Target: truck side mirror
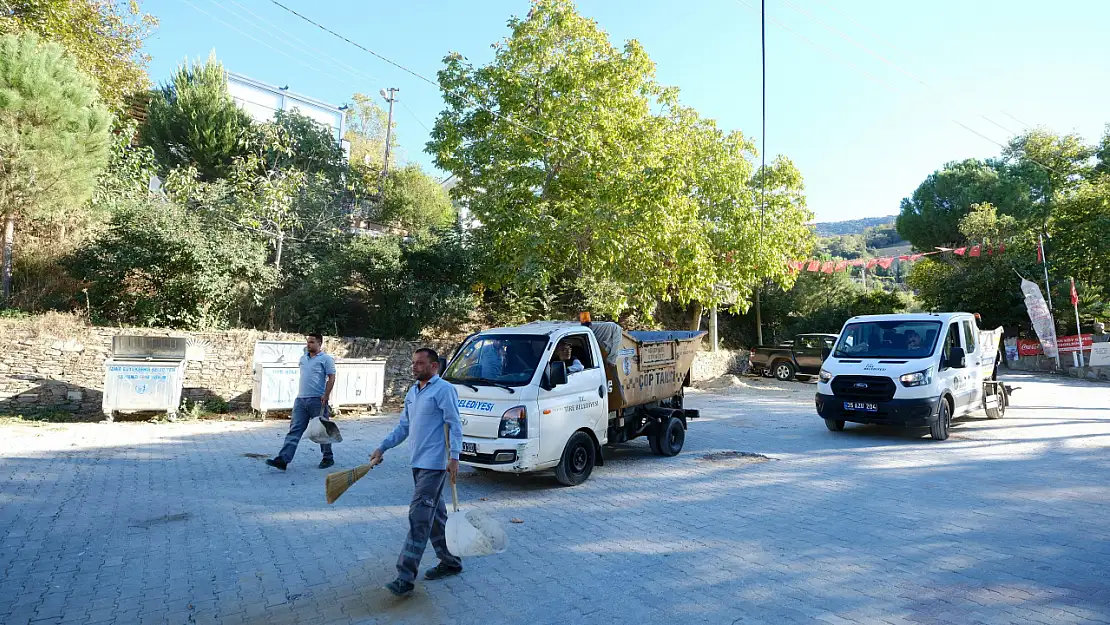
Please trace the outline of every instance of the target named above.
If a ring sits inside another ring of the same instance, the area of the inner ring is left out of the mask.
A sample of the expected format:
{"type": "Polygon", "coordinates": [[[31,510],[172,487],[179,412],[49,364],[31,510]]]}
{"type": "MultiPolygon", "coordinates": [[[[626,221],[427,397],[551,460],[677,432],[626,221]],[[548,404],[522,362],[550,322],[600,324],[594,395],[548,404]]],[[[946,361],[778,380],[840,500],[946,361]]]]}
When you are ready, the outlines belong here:
{"type": "Polygon", "coordinates": [[[821,354],[822,363],[829,358],[831,354],[831,349],[827,346],[822,349],[821,354]]]}
{"type": "Polygon", "coordinates": [[[438,360],[439,370],[439,374],[441,375],[445,372],[448,365],[448,359],[440,356],[438,360]]]}
{"type": "Polygon", "coordinates": [[[947,365],[952,368],[956,368],[961,369],[966,367],[966,355],[964,349],[960,347],[953,347],[948,358],[947,365]]]}
{"type": "Polygon", "coordinates": [[[547,364],[547,380],[552,388],[567,384],[568,380],[566,368],[566,364],[561,361],[555,361],[547,364]]]}

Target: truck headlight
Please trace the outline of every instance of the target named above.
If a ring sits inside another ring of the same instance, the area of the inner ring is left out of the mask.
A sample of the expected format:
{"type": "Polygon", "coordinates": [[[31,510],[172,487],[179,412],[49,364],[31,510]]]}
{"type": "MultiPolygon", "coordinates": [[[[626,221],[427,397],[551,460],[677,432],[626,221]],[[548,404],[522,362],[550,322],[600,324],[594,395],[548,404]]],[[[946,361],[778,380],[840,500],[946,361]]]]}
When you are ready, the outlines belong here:
{"type": "Polygon", "coordinates": [[[899,378],[904,387],[909,387],[926,386],[931,384],[932,378],[932,367],[922,371],[905,374],[899,378]]]}
{"type": "Polygon", "coordinates": [[[527,429],[526,410],[524,406],[516,406],[506,411],[503,415],[500,422],[498,438],[512,438],[523,439],[527,438],[527,429]]]}
{"type": "Polygon", "coordinates": [[[822,383],[829,383],[834,376],[826,370],[822,368],[819,373],[819,381],[822,383]]]}

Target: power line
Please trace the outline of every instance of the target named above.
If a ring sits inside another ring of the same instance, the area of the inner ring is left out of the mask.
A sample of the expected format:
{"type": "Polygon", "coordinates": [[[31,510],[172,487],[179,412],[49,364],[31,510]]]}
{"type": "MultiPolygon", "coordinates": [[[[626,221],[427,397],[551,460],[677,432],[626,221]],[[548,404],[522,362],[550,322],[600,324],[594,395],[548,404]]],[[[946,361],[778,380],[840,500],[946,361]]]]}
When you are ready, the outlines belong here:
{"type": "MultiPolygon", "coordinates": [[[[800,7],[789,0],[781,0],[784,4],[842,38],[888,66],[896,70],[927,89],[940,93],[940,90],[931,85],[920,77],[876,52],[863,44],[800,7]]],[[[999,124],[985,115],[981,115],[984,119],[1011,134],[1017,133],[999,124]]],[[[940,94],[944,97],[948,97],[946,94],[940,94]]]]}
{"type": "MultiPolygon", "coordinates": [[[[391,65],[437,88],[442,89],[438,83],[346,37],[290,8],[277,0],[269,0],[270,2],[310,24],[391,65]]],[[[453,94],[476,107],[480,108],[494,116],[512,125],[537,135],[551,140],[589,156],[593,156],[589,152],[578,146],[515,121],[509,117],[501,114],[463,94],[453,94]]]]}
{"type": "MultiPolygon", "coordinates": [[[[193,3],[189,0],[182,0],[187,4],[196,10],[214,20],[228,27],[258,43],[274,51],[300,63],[314,70],[321,71],[316,67],[266,42],[208,12],[193,3]]],[[[323,73],[337,80],[341,79],[325,71],[323,73]]]]}
{"type": "Polygon", "coordinates": [[[432,132],[416,115],[404,102],[398,99],[397,102],[412,116],[414,120],[430,134],[432,132]]]}
{"type": "MultiPolygon", "coordinates": [[[[910,96],[904,90],[897,88],[865,71],[857,65],[844,59],[803,35],[790,28],[773,17],[769,18],[780,27],[801,39],[836,60],[851,67],[860,73],[898,95],[910,96]]],[[[975,130],[953,118],[948,119],[963,128],[1005,150],[1008,146],[975,130]]],[[[1026,156],[1027,160],[1051,172],[1061,176],[1066,175],[1041,162],[1026,156]]],[[[758,13],[760,11],[743,0],[736,0],[749,9],[758,13]]]]}
{"type": "Polygon", "coordinates": [[[378,82],[380,79],[365,72],[326,52],[314,47],[310,44],[263,17],[252,11],[235,0],[230,0],[230,2],[241,8],[252,16],[271,26],[300,44],[317,53],[316,58],[332,62],[347,68],[348,73],[360,76],[373,82],[378,82]]]}
{"type": "MultiPolygon", "coordinates": [[[[911,56],[898,46],[852,18],[852,17],[840,11],[824,0],[814,0],[838,15],[844,18],[893,51],[901,53],[907,56],[911,56]]],[[[1030,125],[1015,117],[1003,109],[998,111],[1015,121],[1025,128],[1030,128],[1030,125]]]]}

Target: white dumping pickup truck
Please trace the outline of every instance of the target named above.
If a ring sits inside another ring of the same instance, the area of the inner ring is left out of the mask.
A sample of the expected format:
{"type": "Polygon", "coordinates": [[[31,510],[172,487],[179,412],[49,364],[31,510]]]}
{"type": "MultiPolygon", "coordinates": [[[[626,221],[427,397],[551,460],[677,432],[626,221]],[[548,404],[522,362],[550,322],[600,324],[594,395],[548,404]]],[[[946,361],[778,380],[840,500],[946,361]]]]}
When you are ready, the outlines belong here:
{"type": "Polygon", "coordinates": [[[577,485],[588,479],[595,465],[605,464],[601,448],[646,435],[654,452],[669,457],[681,452],[688,420],[697,417],[697,412],[683,408],[683,389],[690,384],[689,372],[703,331],[626,332],[613,322],[588,323],[538,322],[521,326],[486,330],[468,337],[454,353],[441,376],[457,388],[463,433],[461,463],[483,470],[520,473],[554,469],[557,480],[566,485],[577,485]]]}
{"type": "Polygon", "coordinates": [[[929,426],[932,439],[947,440],[953,419],[982,408],[991,419],[1004,416],[1009,390],[996,378],[1002,327],[986,332],[979,328],[975,316],[969,313],[928,313],[860,316],[847,320],[834,348],[822,365],[815,399],[817,411],[831,431],[841,431],[846,422],[911,426],[929,426]]]}

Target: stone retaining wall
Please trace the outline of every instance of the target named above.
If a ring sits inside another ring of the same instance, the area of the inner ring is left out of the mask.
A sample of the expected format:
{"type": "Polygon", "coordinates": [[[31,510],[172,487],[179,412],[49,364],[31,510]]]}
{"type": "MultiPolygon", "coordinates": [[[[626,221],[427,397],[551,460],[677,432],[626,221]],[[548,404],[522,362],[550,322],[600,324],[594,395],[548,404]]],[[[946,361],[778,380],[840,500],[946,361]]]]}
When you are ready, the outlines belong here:
{"type": "MultiPolygon", "coordinates": [[[[7,349],[0,358],[0,412],[14,414],[45,410],[69,412],[84,416],[100,415],[105,361],[110,355],[113,335],[129,335],[186,337],[189,343],[191,359],[187,363],[183,397],[193,401],[222,400],[233,410],[249,410],[253,385],[252,362],[254,343],[259,340],[302,341],[303,335],[243,330],[198,333],[156,329],[91,327],[72,323],[62,331],[39,330],[33,320],[6,320],[0,324],[0,335],[7,349]]],[[[325,337],[325,350],[336,357],[386,358],[385,393],[388,405],[407,390],[412,351],[426,343],[349,337],[339,338],[325,337]]],[[[455,347],[452,341],[430,343],[436,350],[445,351],[455,347]]]]}
{"type": "MultiPolygon", "coordinates": [[[[232,411],[249,410],[253,385],[252,358],[255,341],[261,340],[302,341],[303,335],[242,330],[197,333],[157,329],[92,327],[76,322],[73,317],[57,315],[19,320],[0,320],[0,336],[6,348],[0,359],[0,413],[25,414],[37,411],[64,411],[89,419],[100,419],[105,362],[111,353],[112,338],[117,335],[171,336],[188,338],[190,358],[187,362],[183,398],[199,402],[215,399],[226,402],[232,411]]],[[[456,338],[430,342],[392,341],[354,337],[325,337],[325,350],[337,358],[386,358],[385,391],[387,408],[396,406],[411,382],[411,353],[420,346],[428,345],[446,355],[458,344],[456,338]]],[[[747,368],[748,352],[722,350],[717,352],[699,351],[693,366],[694,382],[712,379],[727,373],[741,373],[747,368]]]]}

